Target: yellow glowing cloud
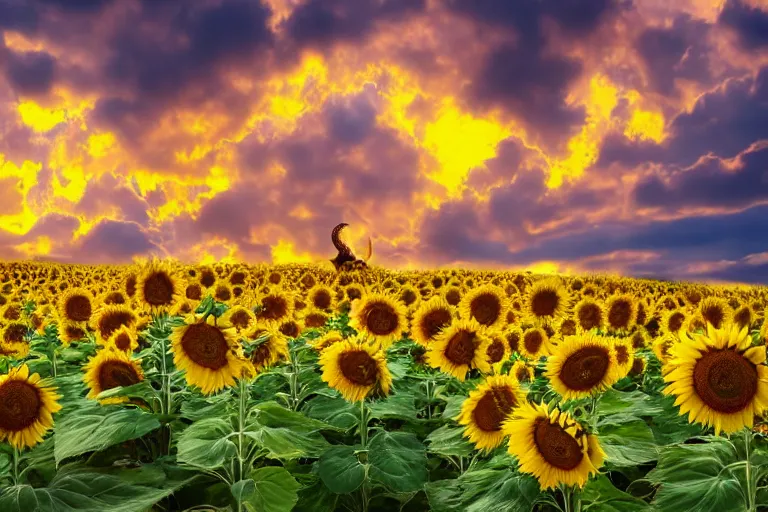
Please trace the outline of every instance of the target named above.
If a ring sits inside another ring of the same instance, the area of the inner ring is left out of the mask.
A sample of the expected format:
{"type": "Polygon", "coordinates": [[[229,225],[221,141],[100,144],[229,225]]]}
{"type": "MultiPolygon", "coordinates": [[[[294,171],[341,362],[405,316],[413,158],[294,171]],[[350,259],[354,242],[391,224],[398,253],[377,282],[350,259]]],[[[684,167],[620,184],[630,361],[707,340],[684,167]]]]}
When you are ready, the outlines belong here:
{"type": "Polygon", "coordinates": [[[37,221],[37,217],[30,207],[27,202],[27,195],[29,191],[37,182],[37,176],[42,167],[42,164],[25,160],[20,167],[10,161],[5,160],[4,155],[0,154],[0,179],[9,178],[17,178],[17,189],[22,199],[21,212],[16,214],[0,215],[0,229],[18,235],[24,235],[32,228],[37,221]]]}
{"type": "Polygon", "coordinates": [[[29,100],[19,103],[17,110],[20,116],[22,122],[36,132],[45,132],[49,131],[66,120],[66,111],[63,109],[51,109],[42,107],[33,101],[29,100]]]}
{"type": "Polygon", "coordinates": [[[652,140],[658,144],[664,140],[665,136],[665,119],[661,112],[645,110],[640,107],[641,97],[637,91],[631,90],[625,96],[629,101],[630,107],[632,111],[630,118],[627,122],[624,132],[625,137],[634,140],[652,140]]]}
{"type": "Polygon", "coordinates": [[[315,260],[309,252],[297,253],[294,248],[294,243],[280,239],[276,245],[271,246],[272,263],[275,264],[300,263],[311,263],[315,260]]]}
{"type": "Polygon", "coordinates": [[[99,158],[108,154],[111,149],[115,146],[116,141],[115,137],[112,133],[107,132],[103,133],[90,135],[87,141],[87,145],[86,146],[88,154],[94,158],[99,158]]]}
{"type": "Polygon", "coordinates": [[[51,239],[46,236],[40,236],[33,242],[25,242],[14,246],[14,249],[25,255],[25,257],[30,259],[36,256],[40,256],[50,254],[52,246],[51,239]]]}

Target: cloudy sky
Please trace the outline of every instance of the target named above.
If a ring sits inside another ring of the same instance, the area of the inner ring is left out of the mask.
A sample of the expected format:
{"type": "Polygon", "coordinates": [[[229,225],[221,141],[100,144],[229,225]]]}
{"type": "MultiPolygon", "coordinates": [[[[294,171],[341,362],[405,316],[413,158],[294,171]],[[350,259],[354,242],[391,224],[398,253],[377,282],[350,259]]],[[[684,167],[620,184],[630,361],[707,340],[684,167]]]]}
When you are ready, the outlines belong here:
{"type": "Polygon", "coordinates": [[[626,275],[768,283],[768,0],[747,0],[109,0],[0,0],[0,258],[93,263],[125,262],[153,254],[189,261],[323,261],[335,255],[328,236],[335,223],[348,222],[350,243],[359,248],[368,235],[373,239],[374,263],[394,268],[462,266],[568,272],[608,271],[626,275]]]}

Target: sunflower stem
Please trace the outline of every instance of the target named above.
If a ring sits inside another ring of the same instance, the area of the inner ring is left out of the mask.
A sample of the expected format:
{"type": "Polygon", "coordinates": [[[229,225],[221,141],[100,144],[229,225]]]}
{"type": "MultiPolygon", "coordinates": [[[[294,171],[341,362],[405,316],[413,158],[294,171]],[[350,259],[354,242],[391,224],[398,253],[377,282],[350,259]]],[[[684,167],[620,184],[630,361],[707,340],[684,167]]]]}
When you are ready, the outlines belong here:
{"type": "Polygon", "coordinates": [[[360,423],[360,432],[362,449],[364,450],[367,449],[368,437],[368,412],[365,403],[365,398],[363,398],[360,403],[360,412],[361,416],[360,423]]]}
{"type": "Polygon", "coordinates": [[[52,356],[51,360],[52,366],[52,374],[53,378],[57,378],[57,359],[56,354],[57,356],[57,351],[55,347],[54,347],[52,351],[52,356]]]}
{"type": "Polygon", "coordinates": [[[244,479],[244,437],[245,421],[247,392],[247,384],[244,378],[239,380],[239,400],[238,423],[238,451],[239,471],[237,479],[238,480],[244,479]]]}
{"type": "Polygon", "coordinates": [[[13,451],[13,478],[14,486],[18,486],[20,482],[20,478],[18,469],[19,461],[19,449],[14,446],[13,451]]]}
{"type": "Polygon", "coordinates": [[[756,509],[756,493],[753,489],[751,459],[751,443],[752,433],[749,428],[744,428],[744,434],[746,457],[746,464],[745,466],[747,490],[748,512],[754,512],[756,509]]]}

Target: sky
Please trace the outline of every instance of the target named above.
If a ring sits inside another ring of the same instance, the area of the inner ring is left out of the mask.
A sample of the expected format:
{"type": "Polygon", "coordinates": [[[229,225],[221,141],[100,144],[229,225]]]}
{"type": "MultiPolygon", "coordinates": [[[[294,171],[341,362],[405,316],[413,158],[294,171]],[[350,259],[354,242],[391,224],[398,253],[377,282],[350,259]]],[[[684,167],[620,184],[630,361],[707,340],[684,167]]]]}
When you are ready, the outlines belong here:
{"type": "Polygon", "coordinates": [[[356,249],[372,238],[375,265],[398,269],[465,267],[569,273],[600,272],[668,279],[768,283],[768,0],[195,0],[0,0],[0,259],[35,259],[82,263],[124,263],[151,256],[194,262],[328,262],[335,254],[329,234],[337,222],[349,223],[347,238],[356,249]]]}

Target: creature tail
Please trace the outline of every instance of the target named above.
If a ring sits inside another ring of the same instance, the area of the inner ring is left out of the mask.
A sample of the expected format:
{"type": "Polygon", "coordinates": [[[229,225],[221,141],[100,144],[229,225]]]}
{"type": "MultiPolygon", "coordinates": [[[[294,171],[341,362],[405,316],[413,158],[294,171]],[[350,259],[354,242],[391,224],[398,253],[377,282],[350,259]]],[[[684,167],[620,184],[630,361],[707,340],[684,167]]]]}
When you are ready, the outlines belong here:
{"type": "Polygon", "coordinates": [[[351,249],[342,241],[340,237],[340,232],[349,224],[345,223],[340,223],[333,229],[331,237],[334,246],[340,254],[351,254],[351,249]]]}
{"type": "Polygon", "coordinates": [[[364,261],[367,263],[370,259],[373,253],[371,238],[369,236],[368,240],[368,244],[366,256],[365,255],[364,261]]]}

